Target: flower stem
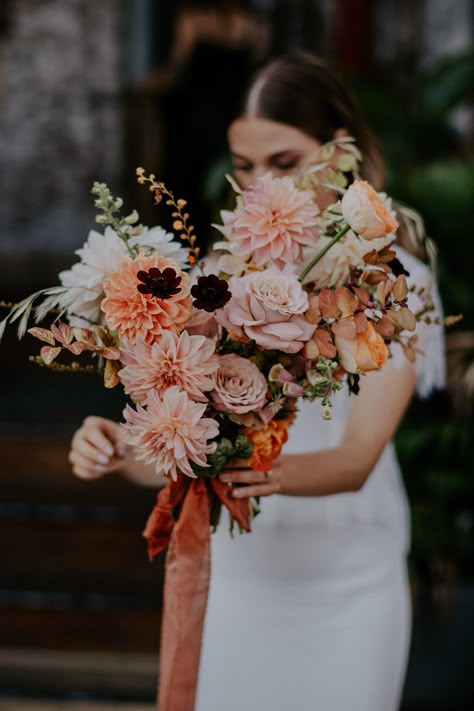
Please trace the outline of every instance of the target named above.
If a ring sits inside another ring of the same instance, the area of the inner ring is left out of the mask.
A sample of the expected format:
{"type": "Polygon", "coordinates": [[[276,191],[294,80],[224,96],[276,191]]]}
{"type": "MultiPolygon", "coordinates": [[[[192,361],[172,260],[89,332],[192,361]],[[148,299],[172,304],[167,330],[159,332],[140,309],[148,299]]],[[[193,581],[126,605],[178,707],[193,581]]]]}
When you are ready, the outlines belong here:
{"type": "Polygon", "coordinates": [[[200,248],[195,244],[197,239],[193,232],[195,227],[188,225],[189,215],[183,211],[187,203],[184,199],[180,199],[176,200],[172,191],[168,189],[163,182],[157,181],[153,173],[146,177],[144,168],[140,167],[136,169],[137,178],[137,182],[142,185],[149,184],[149,190],[154,193],[156,205],[162,200],[163,196],[167,197],[166,204],[174,209],[172,215],[175,219],[173,225],[173,229],[180,232],[179,236],[183,241],[187,241],[189,246],[185,248],[188,253],[188,264],[191,266],[197,264],[203,275],[204,273],[202,266],[198,260],[199,258],[200,248]]]}
{"type": "Polygon", "coordinates": [[[338,232],[331,240],[311,261],[305,268],[301,274],[298,278],[298,282],[302,282],[304,279],[313,268],[335,243],[339,241],[344,234],[349,231],[350,227],[348,224],[343,229],[338,232]]]}

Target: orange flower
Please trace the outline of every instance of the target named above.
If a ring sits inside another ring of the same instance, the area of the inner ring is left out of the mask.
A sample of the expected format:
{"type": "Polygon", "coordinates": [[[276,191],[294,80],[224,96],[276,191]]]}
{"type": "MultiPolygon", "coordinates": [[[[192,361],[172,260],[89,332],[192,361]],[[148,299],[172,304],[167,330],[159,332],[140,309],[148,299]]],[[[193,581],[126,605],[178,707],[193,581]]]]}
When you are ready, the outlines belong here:
{"type": "Polygon", "coordinates": [[[394,233],[399,226],[397,221],[391,212],[389,203],[383,200],[383,196],[379,195],[368,182],[356,179],[349,187],[343,197],[341,203],[342,212],[346,221],[355,232],[364,239],[369,240],[394,233]]]}
{"type": "Polygon", "coordinates": [[[249,441],[253,444],[252,454],[249,460],[249,465],[253,470],[265,472],[271,469],[272,463],[280,454],[281,448],[288,438],[288,429],[296,416],[292,413],[286,420],[271,420],[266,428],[257,430],[250,428],[245,428],[244,433],[249,441]]]}
{"type": "Polygon", "coordinates": [[[189,276],[180,270],[179,266],[170,258],[156,255],[140,256],[133,260],[128,257],[123,257],[118,264],[116,271],[109,274],[102,285],[106,296],[101,304],[109,328],[116,331],[131,344],[135,344],[137,337],[141,337],[146,343],[151,344],[158,340],[163,331],[169,330],[180,333],[190,315],[192,308],[190,295],[189,276]],[[171,267],[181,278],[179,293],[165,299],[157,298],[150,294],[142,294],[136,289],[139,282],[136,272],[149,270],[151,268],[157,268],[161,271],[171,267]]]}
{"type": "Polygon", "coordinates": [[[366,372],[380,369],[387,359],[388,355],[388,350],[383,338],[377,333],[371,323],[367,321],[367,328],[361,332],[357,332],[356,324],[349,319],[345,319],[347,327],[353,324],[353,331],[351,335],[348,328],[347,333],[341,329],[335,335],[335,343],[341,364],[346,371],[350,373],[355,373],[366,372]]]}

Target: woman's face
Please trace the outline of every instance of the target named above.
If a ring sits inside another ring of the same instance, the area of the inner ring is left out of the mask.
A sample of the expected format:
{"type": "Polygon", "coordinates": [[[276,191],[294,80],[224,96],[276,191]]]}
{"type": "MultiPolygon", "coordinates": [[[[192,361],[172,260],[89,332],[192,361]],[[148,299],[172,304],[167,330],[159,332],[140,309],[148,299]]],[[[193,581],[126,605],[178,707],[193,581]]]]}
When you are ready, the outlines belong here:
{"type": "Polygon", "coordinates": [[[257,177],[267,172],[271,172],[275,176],[281,176],[298,173],[301,168],[315,157],[321,144],[316,140],[307,134],[294,127],[262,118],[252,117],[246,117],[235,120],[228,129],[228,140],[233,162],[233,170],[235,178],[244,190],[254,183],[257,177]]]}

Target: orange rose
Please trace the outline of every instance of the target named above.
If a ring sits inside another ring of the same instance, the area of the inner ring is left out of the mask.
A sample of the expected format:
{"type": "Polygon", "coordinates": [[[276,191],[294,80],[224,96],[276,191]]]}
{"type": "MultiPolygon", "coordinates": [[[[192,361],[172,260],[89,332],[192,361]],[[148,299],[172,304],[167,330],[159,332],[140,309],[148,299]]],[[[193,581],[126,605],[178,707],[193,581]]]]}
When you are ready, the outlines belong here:
{"type": "Polygon", "coordinates": [[[273,460],[279,456],[281,448],[288,438],[288,428],[294,419],[295,415],[290,415],[286,420],[271,420],[266,428],[257,430],[251,428],[247,428],[243,431],[247,438],[253,445],[252,455],[249,460],[249,467],[255,470],[264,472],[270,470],[272,465],[273,460]]]}
{"type": "Polygon", "coordinates": [[[357,334],[356,327],[352,336],[341,333],[335,335],[335,344],[341,364],[346,371],[350,373],[355,373],[366,372],[380,369],[387,359],[388,355],[388,350],[382,337],[375,330],[371,323],[367,321],[367,329],[357,334]]]}
{"type": "Polygon", "coordinates": [[[369,183],[357,179],[349,187],[342,198],[341,207],[344,218],[354,232],[364,239],[369,240],[384,236],[395,232],[398,227],[398,223],[389,210],[385,202],[369,183]]]}

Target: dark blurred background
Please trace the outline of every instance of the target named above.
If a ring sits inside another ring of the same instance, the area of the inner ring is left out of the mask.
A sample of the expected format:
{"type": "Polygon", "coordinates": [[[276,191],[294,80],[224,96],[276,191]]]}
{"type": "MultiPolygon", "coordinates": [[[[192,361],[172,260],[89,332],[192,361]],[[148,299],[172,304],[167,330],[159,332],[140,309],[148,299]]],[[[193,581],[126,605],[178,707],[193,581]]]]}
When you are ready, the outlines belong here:
{"type": "MultiPolygon", "coordinates": [[[[246,2],[181,2],[169,0],[2,0],[0,15],[0,301],[13,302],[37,289],[56,284],[58,270],[69,267],[95,221],[91,187],[94,180],[106,181],[128,209],[137,208],[144,223],[169,225],[169,217],[134,180],[138,164],[164,179],[177,196],[186,198],[203,250],[213,236],[209,226],[226,197],[224,175],[229,166],[224,133],[248,76],[261,61],[295,47],[321,54],[339,70],[358,97],[380,141],[387,166],[387,193],[420,211],[438,248],[439,281],[446,314],[463,313],[463,320],[447,331],[448,388],[424,401],[414,401],[396,438],[412,509],[413,543],[410,558],[414,612],[414,631],[403,711],[461,711],[474,708],[474,492],[472,454],[474,386],[474,335],[472,285],[474,204],[473,37],[474,12],[471,0],[257,0],[246,2]]],[[[19,344],[11,327],[0,348],[0,709],[15,699],[51,699],[104,699],[152,702],[155,693],[163,559],[149,565],[141,530],[154,501],[154,492],[137,488],[115,476],[87,485],[72,477],[66,456],[70,437],[88,413],[119,418],[124,401],[117,391],[105,391],[95,376],[55,374],[28,363],[28,354],[37,352],[37,343],[28,336],[19,344]]]]}

